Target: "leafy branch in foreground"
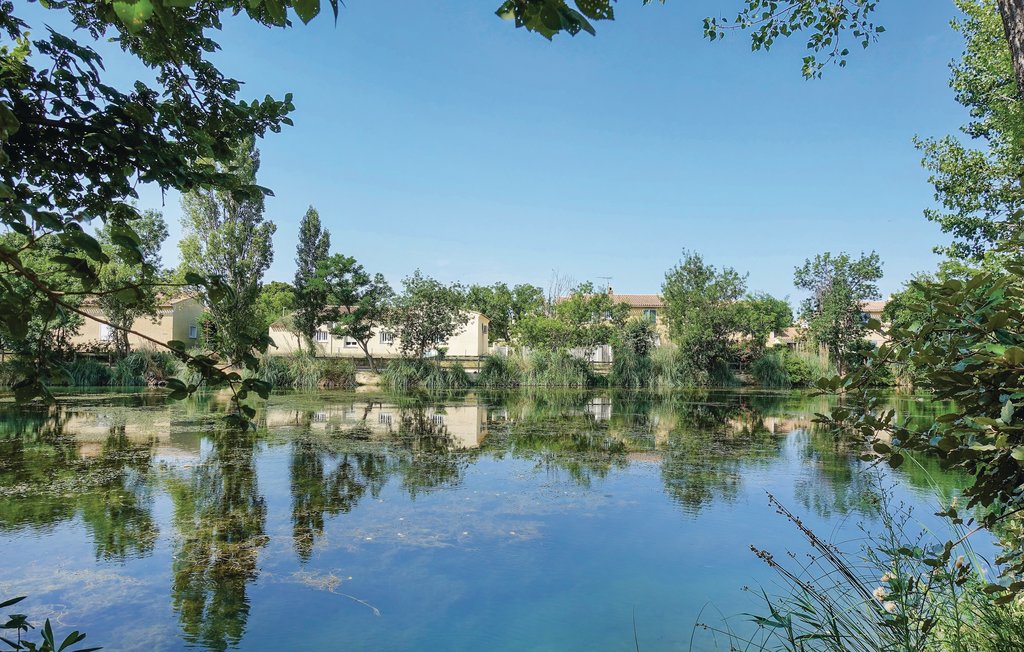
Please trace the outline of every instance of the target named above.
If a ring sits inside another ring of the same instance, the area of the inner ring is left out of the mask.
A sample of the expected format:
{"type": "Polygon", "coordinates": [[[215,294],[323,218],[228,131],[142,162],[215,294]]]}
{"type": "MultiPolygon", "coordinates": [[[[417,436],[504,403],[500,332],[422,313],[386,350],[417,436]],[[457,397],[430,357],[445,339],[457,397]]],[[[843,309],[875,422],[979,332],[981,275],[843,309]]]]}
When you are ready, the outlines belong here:
{"type": "MultiPolygon", "coordinates": [[[[28,622],[28,617],[23,614],[10,614],[4,624],[0,626],[0,630],[14,630],[13,638],[6,636],[0,636],[0,642],[4,643],[12,651],[39,652],[94,652],[103,648],[98,647],[80,648],[72,648],[85,639],[86,635],[75,630],[60,642],[54,633],[49,619],[46,619],[39,632],[41,641],[37,642],[25,640],[25,635],[35,627],[28,622]]],[[[10,607],[24,600],[26,596],[22,596],[0,602],[0,609],[10,607]]]]}
{"type": "MultiPolygon", "coordinates": [[[[267,192],[230,169],[234,150],[241,141],[290,124],[291,99],[239,100],[240,83],[223,75],[207,58],[218,47],[207,33],[221,28],[221,12],[244,10],[250,18],[267,25],[285,24],[274,3],[248,3],[243,9],[227,2],[191,3],[61,1],[46,6],[66,12],[77,29],[93,39],[112,38],[125,52],[153,70],[155,83],[137,82],[121,89],[110,86],[100,55],[87,44],[49,28],[36,31],[16,15],[14,2],[0,0],[0,179],[0,227],[20,239],[0,241],[0,340],[22,342],[30,333],[26,326],[42,319],[44,328],[65,314],[94,319],[78,307],[84,298],[104,296],[103,275],[114,252],[129,268],[151,270],[137,227],[142,218],[134,205],[139,184],[155,184],[164,190],[221,192],[237,201],[260,200],[267,192]],[[98,220],[102,221],[103,245],[88,229],[98,220]]],[[[40,347],[25,347],[32,359],[18,386],[18,399],[47,398],[46,383],[55,371],[55,359],[40,347]]],[[[237,384],[236,377],[203,356],[193,356],[164,342],[157,342],[202,373],[208,385],[237,384]]],[[[146,299],[151,273],[122,275],[148,282],[119,285],[116,293],[126,309],[146,299]]],[[[206,278],[193,283],[202,287],[223,285],[218,279],[206,278]]],[[[256,387],[238,385],[241,395],[256,387]]],[[[235,417],[243,419],[246,412],[239,407],[235,417]]],[[[123,332],[125,324],[107,323],[123,332]]]]}
{"type": "MultiPolygon", "coordinates": [[[[937,456],[945,467],[962,471],[974,479],[964,491],[968,509],[978,508],[977,520],[961,515],[952,507],[947,516],[984,529],[1006,528],[1024,509],[1024,238],[1019,230],[998,246],[1005,263],[1001,269],[975,271],[962,279],[913,282],[917,303],[910,308],[919,317],[909,324],[905,319],[886,329],[873,324],[890,340],[869,356],[867,364],[844,375],[818,381],[819,391],[841,393],[846,404],[817,419],[840,436],[853,436],[865,444],[865,459],[876,459],[897,467],[905,462],[907,453],[924,453],[937,456]],[[953,402],[948,410],[922,426],[885,408],[870,387],[876,374],[889,365],[913,367],[917,387],[931,393],[936,400],[953,402]]],[[[1003,541],[1005,552],[998,561],[1007,566],[1003,584],[993,584],[991,590],[1003,593],[1006,600],[1024,589],[1024,539],[1018,533],[1003,541]]]]}

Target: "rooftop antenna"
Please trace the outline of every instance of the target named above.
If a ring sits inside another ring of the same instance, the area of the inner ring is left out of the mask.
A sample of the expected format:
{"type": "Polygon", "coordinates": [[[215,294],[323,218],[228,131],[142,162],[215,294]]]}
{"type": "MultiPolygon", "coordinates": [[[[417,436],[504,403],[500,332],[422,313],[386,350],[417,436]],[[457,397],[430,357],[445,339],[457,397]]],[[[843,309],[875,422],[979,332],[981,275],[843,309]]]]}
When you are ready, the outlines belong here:
{"type": "Polygon", "coordinates": [[[603,281],[603,286],[606,290],[610,291],[612,289],[611,282],[614,278],[611,276],[598,276],[597,278],[603,281]]]}

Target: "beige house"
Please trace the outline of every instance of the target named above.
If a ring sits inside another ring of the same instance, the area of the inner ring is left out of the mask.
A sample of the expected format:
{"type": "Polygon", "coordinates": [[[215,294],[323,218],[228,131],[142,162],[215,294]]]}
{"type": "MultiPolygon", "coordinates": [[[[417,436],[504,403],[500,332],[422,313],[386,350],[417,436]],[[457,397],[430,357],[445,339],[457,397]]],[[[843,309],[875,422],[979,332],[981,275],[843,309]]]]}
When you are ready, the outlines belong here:
{"type": "Polygon", "coordinates": [[[656,346],[669,342],[669,335],[667,323],[664,313],[664,302],[661,296],[656,294],[615,294],[610,287],[608,293],[614,303],[625,303],[630,307],[629,317],[648,320],[654,325],[657,335],[656,346]]]}
{"type": "MultiPolygon", "coordinates": [[[[768,346],[782,345],[794,347],[803,335],[803,328],[798,325],[790,327],[779,333],[774,333],[769,337],[768,346]]],[[[882,300],[864,301],[861,305],[861,320],[865,323],[873,319],[878,321],[887,327],[887,323],[883,318],[883,312],[888,301],[882,300]]],[[[867,331],[864,339],[873,343],[876,347],[886,342],[887,338],[875,331],[867,331]]]]}
{"type": "MultiPolygon", "coordinates": [[[[466,311],[467,321],[463,329],[438,347],[446,349],[445,356],[450,357],[469,357],[476,358],[487,355],[490,351],[488,340],[489,319],[479,312],[466,311]]],[[[320,326],[315,335],[315,344],[318,356],[364,358],[364,352],[355,339],[336,336],[332,331],[334,324],[327,323],[320,326]]],[[[276,346],[270,349],[270,353],[276,355],[289,354],[306,348],[306,343],[294,332],[289,329],[285,320],[279,320],[270,326],[269,335],[276,346]]],[[[368,343],[368,352],[376,359],[400,358],[401,353],[398,338],[384,327],[374,327],[372,336],[368,343]]],[[[428,354],[437,354],[436,349],[428,354]]]]}
{"type": "MultiPolygon", "coordinates": [[[[159,304],[156,317],[141,317],[133,323],[132,330],[163,343],[172,340],[180,340],[191,346],[197,343],[199,336],[199,320],[204,308],[197,299],[184,295],[168,298],[159,304]]],[[[85,319],[79,331],[71,340],[72,345],[78,348],[103,348],[109,346],[113,339],[113,328],[92,319],[85,319]]],[[[157,349],[157,345],[130,332],[128,338],[129,346],[133,349],[157,349]]],[[[103,313],[99,306],[93,303],[81,306],[84,312],[102,319],[103,313]]]]}

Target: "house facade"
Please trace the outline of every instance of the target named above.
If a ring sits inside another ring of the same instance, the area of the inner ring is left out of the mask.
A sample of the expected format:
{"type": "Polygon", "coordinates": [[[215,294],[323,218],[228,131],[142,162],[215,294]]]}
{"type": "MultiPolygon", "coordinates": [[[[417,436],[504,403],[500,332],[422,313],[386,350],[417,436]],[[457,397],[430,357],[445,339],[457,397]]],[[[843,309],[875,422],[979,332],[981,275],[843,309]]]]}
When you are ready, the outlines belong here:
{"type": "MultiPolygon", "coordinates": [[[[803,335],[804,328],[798,325],[787,328],[779,333],[774,333],[769,337],[768,346],[782,345],[794,348],[803,335]]],[[[862,301],[861,308],[861,322],[866,323],[870,320],[876,320],[884,325],[889,326],[883,318],[883,312],[888,301],[882,300],[862,301]]],[[[878,347],[886,342],[887,338],[877,331],[866,331],[863,338],[878,347]]]]}
{"type": "MultiPolygon", "coordinates": [[[[467,323],[461,331],[438,346],[446,349],[445,355],[449,357],[479,357],[487,355],[490,351],[488,340],[489,319],[479,312],[466,311],[467,323]]],[[[327,323],[320,326],[314,336],[317,356],[363,358],[363,350],[354,339],[335,335],[332,331],[333,323],[327,323]]],[[[306,342],[288,327],[284,320],[279,320],[270,326],[269,334],[276,347],[270,347],[270,353],[276,355],[288,354],[306,349],[306,342]]],[[[367,348],[372,357],[382,359],[401,357],[400,343],[395,335],[384,326],[374,326],[367,348]]]]}
{"type": "Polygon", "coordinates": [[[669,341],[669,335],[667,321],[665,317],[664,302],[661,296],[656,294],[617,294],[609,287],[608,293],[614,303],[624,303],[629,306],[629,318],[646,319],[654,325],[657,336],[656,345],[659,346],[669,341]]]}
{"type": "MultiPolygon", "coordinates": [[[[193,297],[183,295],[165,299],[158,305],[156,318],[145,316],[138,319],[132,324],[132,330],[162,343],[172,340],[179,340],[190,346],[197,344],[199,337],[199,321],[204,309],[201,303],[193,297]]],[[[77,334],[71,338],[71,344],[79,349],[102,348],[110,346],[113,340],[114,329],[93,319],[85,319],[77,334]]],[[[133,333],[128,334],[128,343],[133,350],[159,348],[156,344],[133,333]]],[[[82,305],[82,310],[90,315],[103,319],[103,312],[96,303],[82,305]]]]}

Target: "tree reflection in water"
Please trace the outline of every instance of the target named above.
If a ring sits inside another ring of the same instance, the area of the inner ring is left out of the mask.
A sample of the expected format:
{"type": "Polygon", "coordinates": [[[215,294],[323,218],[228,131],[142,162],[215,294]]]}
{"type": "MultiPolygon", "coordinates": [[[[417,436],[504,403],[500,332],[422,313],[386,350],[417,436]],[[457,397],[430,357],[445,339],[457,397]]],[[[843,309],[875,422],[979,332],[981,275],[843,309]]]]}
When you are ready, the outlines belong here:
{"type": "Polygon", "coordinates": [[[50,528],[79,514],[93,541],[96,558],[121,562],[129,558],[147,556],[152,550],[159,532],[151,511],[151,460],[154,443],[151,437],[133,441],[126,435],[125,414],[115,410],[94,429],[107,431],[99,445],[80,441],[75,435],[85,419],[79,413],[56,406],[19,409],[17,413],[5,413],[0,420],[4,430],[0,434],[0,487],[5,490],[0,496],[0,531],[50,528]]]}
{"type": "MultiPolygon", "coordinates": [[[[173,499],[173,554],[170,599],[188,644],[216,651],[239,645],[249,620],[251,584],[258,578],[260,555],[268,543],[266,502],[258,481],[256,463],[263,447],[287,446],[287,465],[267,472],[288,475],[292,546],[300,563],[308,564],[331,521],[356,510],[368,497],[379,498],[390,479],[410,499],[461,486],[477,458],[524,460],[538,470],[587,488],[637,460],[658,465],[651,477],[683,512],[694,516],[738,497],[748,472],[770,464],[785,464],[799,506],[822,517],[869,509],[873,502],[854,447],[813,429],[813,413],[828,411],[824,400],[793,394],[520,391],[465,396],[363,397],[355,394],[277,395],[261,413],[262,431],[243,433],[226,431],[213,420],[224,402],[216,394],[168,407],[142,405],[32,408],[10,406],[0,416],[0,532],[37,531],[80,517],[99,561],[116,561],[152,554],[159,532],[153,513],[153,494],[163,490],[173,499]],[[162,445],[202,452],[195,466],[170,463],[166,472],[153,466],[159,438],[162,445]]],[[[938,479],[945,494],[954,493],[958,479],[939,472],[935,460],[914,459],[897,472],[903,482],[932,490],[938,479]]],[[[894,404],[912,417],[927,418],[934,405],[903,401],[894,404]]]]}
{"type": "Polygon", "coordinates": [[[259,491],[255,466],[257,435],[251,432],[217,430],[206,438],[211,447],[189,478],[175,478],[168,481],[168,490],[174,501],[174,522],[177,533],[174,555],[171,595],[186,640],[212,650],[224,650],[240,642],[250,613],[246,586],[257,578],[257,561],[261,548],[269,541],[265,532],[266,503],[259,491]]]}
{"type": "Polygon", "coordinates": [[[314,433],[310,427],[314,413],[308,411],[302,430],[291,443],[290,469],[293,539],[296,553],[302,562],[308,561],[318,538],[323,536],[326,518],[350,512],[367,492],[374,497],[378,497],[392,469],[386,454],[378,451],[362,450],[367,433],[365,428],[356,427],[338,436],[322,436],[314,433]]]}

